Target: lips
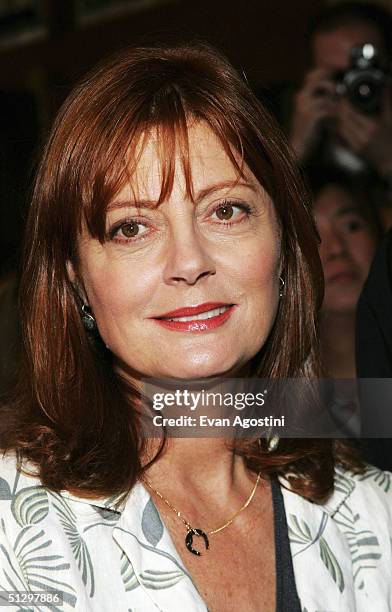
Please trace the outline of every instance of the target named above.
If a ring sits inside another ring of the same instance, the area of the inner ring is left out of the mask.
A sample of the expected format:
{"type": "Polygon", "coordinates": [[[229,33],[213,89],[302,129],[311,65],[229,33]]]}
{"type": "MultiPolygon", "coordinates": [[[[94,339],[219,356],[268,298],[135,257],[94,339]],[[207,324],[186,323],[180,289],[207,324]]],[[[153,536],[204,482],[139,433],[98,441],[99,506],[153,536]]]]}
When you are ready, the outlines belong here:
{"type": "Polygon", "coordinates": [[[151,318],[160,325],[173,331],[177,331],[198,333],[212,330],[224,324],[231,315],[236,305],[219,302],[208,302],[196,306],[180,308],[151,318]]]}
{"type": "Polygon", "coordinates": [[[196,306],[186,307],[181,308],[162,314],[156,316],[151,318],[167,319],[171,318],[186,317],[197,315],[219,308],[233,306],[230,304],[219,302],[207,302],[196,306]]]}
{"type": "Polygon", "coordinates": [[[327,280],[328,283],[341,283],[350,282],[357,279],[357,276],[355,272],[351,269],[343,269],[328,275],[327,280]]]}

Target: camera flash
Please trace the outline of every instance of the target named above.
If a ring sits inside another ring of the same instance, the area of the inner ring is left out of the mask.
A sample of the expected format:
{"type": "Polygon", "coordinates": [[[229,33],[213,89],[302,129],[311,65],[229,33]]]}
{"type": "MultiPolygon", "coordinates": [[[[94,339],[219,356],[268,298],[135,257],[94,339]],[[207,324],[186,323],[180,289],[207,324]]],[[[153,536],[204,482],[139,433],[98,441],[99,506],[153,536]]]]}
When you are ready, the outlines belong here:
{"type": "Polygon", "coordinates": [[[363,45],[362,53],[364,58],[368,60],[373,58],[375,54],[375,49],[373,45],[369,43],[363,45]]]}

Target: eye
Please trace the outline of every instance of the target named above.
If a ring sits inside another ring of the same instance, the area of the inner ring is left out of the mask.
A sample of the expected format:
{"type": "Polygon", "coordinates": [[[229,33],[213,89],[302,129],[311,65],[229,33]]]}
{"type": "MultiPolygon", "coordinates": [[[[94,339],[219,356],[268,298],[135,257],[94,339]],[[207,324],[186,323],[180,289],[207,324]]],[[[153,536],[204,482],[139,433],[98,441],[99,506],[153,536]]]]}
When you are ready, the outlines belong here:
{"type": "Polygon", "coordinates": [[[119,229],[121,231],[122,235],[126,237],[127,238],[132,238],[138,235],[140,231],[140,224],[136,221],[133,220],[122,225],[119,229]]]}
{"type": "Polygon", "coordinates": [[[228,220],[232,218],[234,214],[234,208],[232,204],[224,204],[226,205],[222,205],[215,211],[218,218],[222,220],[228,220]]]}
{"type": "Polygon", "coordinates": [[[343,229],[347,232],[350,233],[355,232],[363,228],[365,224],[364,223],[362,219],[356,218],[355,218],[347,220],[343,225],[343,229]]]}
{"type": "Polygon", "coordinates": [[[246,204],[238,203],[225,202],[216,207],[213,214],[221,221],[232,222],[239,220],[243,216],[248,216],[250,212],[250,208],[246,204]]]}
{"type": "Polygon", "coordinates": [[[125,242],[139,239],[143,237],[148,231],[148,226],[143,222],[134,218],[129,220],[120,222],[110,229],[109,234],[109,239],[119,242],[125,242]]]}

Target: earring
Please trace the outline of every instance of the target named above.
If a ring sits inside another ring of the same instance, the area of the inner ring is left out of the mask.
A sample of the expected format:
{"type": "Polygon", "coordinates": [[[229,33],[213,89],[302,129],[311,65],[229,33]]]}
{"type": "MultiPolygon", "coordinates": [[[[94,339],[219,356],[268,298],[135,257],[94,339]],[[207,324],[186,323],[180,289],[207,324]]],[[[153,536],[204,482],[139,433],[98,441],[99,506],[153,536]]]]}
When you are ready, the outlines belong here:
{"type": "Polygon", "coordinates": [[[279,444],[279,438],[278,434],[273,434],[272,436],[267,439],[267,443],[268,451],[269,453],[275,451],[277,448],[279,444]]]}
{"type": "Polygon", "coordinates": [[[285,284],[285,282],[281,275],[279,278],[280,284],[279,298],[283,297],[283,292],[285,284]]]}
{"type": "MultiPolygon", "coordinates": [[[[268,453],[272,452],[276,450],[279,444],[279,435],[274,433],[271,437],[272,429],[270,426],[267,436],[266,434],[267,450],[268,453]]],[[[262,449],[262,439],[260,438],[258,439],[259,449],[262,449]]]]}
{"type": "Polygon", "coordinates": [[[91,332],[96,330],[96,322],[94,316],[92,315],[90,307],[85,304],[82,304],[81,309],[82,314],[81,316],[82,322],[86,331],[91,332]]]}

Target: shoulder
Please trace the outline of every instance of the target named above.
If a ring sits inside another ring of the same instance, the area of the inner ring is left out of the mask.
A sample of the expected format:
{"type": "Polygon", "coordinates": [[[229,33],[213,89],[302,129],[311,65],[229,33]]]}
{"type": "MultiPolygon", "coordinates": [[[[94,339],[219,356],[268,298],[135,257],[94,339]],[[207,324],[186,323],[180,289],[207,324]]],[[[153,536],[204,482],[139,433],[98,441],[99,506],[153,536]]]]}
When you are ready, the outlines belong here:
{"type": "Polygon", "coordinates": [[[13,452],[11,453],[4,454],[4,451],[0,451],[0,501],[4,501],[10,498],[14,485],[16,479],[20,479],[20,472],[16,456],[13,452]]]}
{"type": "Polygon", "coordinates": [[[310,520],[318,524],[324,518],[325,523],[332,524],[337,528],[336,535],[341,534],[345,535],[368,531],[376,536],[380,546],[391,548],[392,520],[392,473],[381,470],[373,466],[368,465],[362,473],[355,473],[340,466],[335,468],[335,478],[334,491],[325,503],[316,504],[287,489],[283,490],[287,515],[302,516],[306,521],[310,520]]]}
{"type": "Polygon", "coordinates": [[[22,469],[14,453],[3,454],[1,451],[0,458],[0,527],[5,525],[11,518],[15,518],[18,512],[22,512],[27,509],[26,500],[31,497],[30,505],[32,508],[37,501],[37,494],[44,489],[38,476],[34,475],[32,467],[30,470],[27,466],[22,469]],[[25,473],[24,469],[28,470],[25,473]]]}
{"type": "Polygon", "coordinates": [[[324,504],[316,504],[290,491],[283,491],[284,495],[290,544],[296,581],[302,602],[307,609],[356,610],[363,612],[369,609],[369,601],[373,602],[373,610],[392,610],[391,572],[392,562],[391,536],[392,530],[392,474],[368,465],[363,473],[356,474],[337,465],[335,473],[335,484],[333,493],[324,504]],[[314,581],[308,581],[308,567],[312,567],[314,581]],[[320,593],[319,586],[321,582],[325,587],[320,593]]]}
{"type": "Polygon", "coordinates": [[[8,489],[12,490],[15,484],[25,482],[26,485],[41,485],[41,483],[36,471],[33,467],[23,463],[23,467],[19,462],[15,453],[11,452],[4,453],[4,451],[0,451],[0,500],[7,499],[6,493],[8,489]]]}
{"type": "Polygon", "coordinates": [[[391,578],[392,556],[392,474],[381,470],[373,466],[368,465],[363,473],[357,474],[339,467],[336,468],[335,489],[333,494],[324,508],[340,533],[347,543],[352,559],[353,564],[362,566],[366,561],[373,570],[377,569],[379,574],[377,579],[382,580],[382,576],[391,578]],[[361,565],[359,559],[363,561],[361,565]]]}
{"type": "Polygon", "coordinates": [[[335,483],[334,492],[327,505],[332,515],[339,511],[341,504],[349,504],[355,507],[361,508],[362,512],[370,515],[376,510],[385,516],[385,520],[392,522],[392,472],[384,471],[376,467],[368,464],[362,473],[355,473],[340,466],[337,466],[335,472],[335,483]]]}

